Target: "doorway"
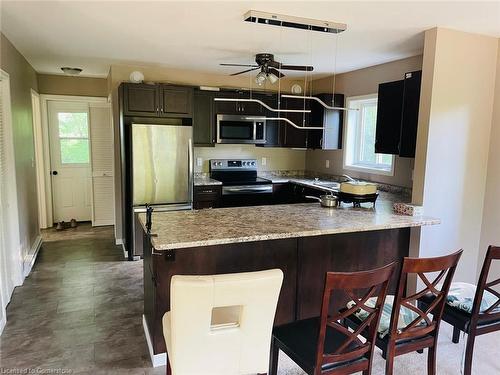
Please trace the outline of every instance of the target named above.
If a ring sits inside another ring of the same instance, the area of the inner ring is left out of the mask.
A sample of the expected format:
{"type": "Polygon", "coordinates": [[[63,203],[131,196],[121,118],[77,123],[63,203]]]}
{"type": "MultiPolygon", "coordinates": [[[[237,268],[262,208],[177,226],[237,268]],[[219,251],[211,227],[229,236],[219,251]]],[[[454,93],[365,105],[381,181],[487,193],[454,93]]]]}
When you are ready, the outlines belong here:
{"type": "Polygon", "coordinates": [[[89,105],[85,102],[48,101],[48,121],[52,194],[53,216],[53,222],[69,221],[73,218],[77,221],[92,221],[92,185],[90,137],[89,105]]]}

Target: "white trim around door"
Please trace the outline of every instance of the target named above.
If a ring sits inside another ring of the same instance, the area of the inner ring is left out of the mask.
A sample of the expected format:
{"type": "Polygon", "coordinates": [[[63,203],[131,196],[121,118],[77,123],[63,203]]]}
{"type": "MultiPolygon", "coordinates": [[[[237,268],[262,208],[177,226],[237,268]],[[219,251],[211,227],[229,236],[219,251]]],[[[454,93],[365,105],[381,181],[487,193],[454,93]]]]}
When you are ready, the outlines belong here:
{"type": "Polygon", "coordinates": [[[0,334],[6,322],[6,307],[9,301],[15,286],[21,285],[23,281],[23,265],[19,229],[19,218],[18,211],[13,134],[11,111],[10,82],[9,74],[0,69],[0,173],[0,315],[0,334]]]}
{"type": "Polygon", "coordinates": [[[46,208],[45,217],[48,226],[52,226],[54,222],[53,209],[52,184],[51,174],[50,155],[49,119],[48,103],[52,101],[57,102],[73,102],[88,103],[89,107],[94,105],[101,106],[111,106],[107,98],[103,97],[72,96],[60,95],[52,95],[40,94],[41,104],[41,110],[42,114],[41,118],[42,130],[43,156],[45,162],[44,167],[45,195],[45,204],[46,208]]]}

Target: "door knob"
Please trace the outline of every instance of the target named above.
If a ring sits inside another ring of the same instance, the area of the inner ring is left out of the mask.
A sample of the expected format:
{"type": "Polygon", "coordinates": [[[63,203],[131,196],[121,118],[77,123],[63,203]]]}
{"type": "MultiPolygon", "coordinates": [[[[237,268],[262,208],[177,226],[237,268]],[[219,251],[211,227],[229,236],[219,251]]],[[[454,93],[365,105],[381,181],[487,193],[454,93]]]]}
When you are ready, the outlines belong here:
{"type": "Polygon", "coordinates": [[[56,171],[52,171],[52,175],[58,175],[58,172],[56,171]]]}

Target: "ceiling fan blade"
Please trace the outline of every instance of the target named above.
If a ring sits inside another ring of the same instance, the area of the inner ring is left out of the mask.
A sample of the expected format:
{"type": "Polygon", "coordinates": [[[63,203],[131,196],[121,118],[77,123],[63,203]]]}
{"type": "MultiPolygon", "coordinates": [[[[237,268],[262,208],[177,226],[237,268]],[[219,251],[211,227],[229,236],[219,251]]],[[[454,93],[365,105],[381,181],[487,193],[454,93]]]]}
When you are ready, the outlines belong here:
{"type": "Polygon", "coordinates": [[[252,64],[240,64],[224,63],[219,64],[222,66],[232,66],[249,67],[258,67],[258,65],[252,64]]]}
{"type": "Polygon", "coordinates": [[[258,66],[256,67],[242,71],[236,73],[230,74],[230,76],[234,76],[238,75],[252,71],[259,69],[261,68],[258,66]]]}
{"type": "Polygon", "coordinates": [[[285,75],[277,70],[278,69],[270,68],[269,67],[268,72],[273,74],[279,78],[283,78],[285,75]]]}
{"type": "Polygon", "coordinates": [[[280,69],[287,70],[308,71],[313,71],[313,66],[309,66],[293,65],[282,65],[278,68],[280,69]]]}

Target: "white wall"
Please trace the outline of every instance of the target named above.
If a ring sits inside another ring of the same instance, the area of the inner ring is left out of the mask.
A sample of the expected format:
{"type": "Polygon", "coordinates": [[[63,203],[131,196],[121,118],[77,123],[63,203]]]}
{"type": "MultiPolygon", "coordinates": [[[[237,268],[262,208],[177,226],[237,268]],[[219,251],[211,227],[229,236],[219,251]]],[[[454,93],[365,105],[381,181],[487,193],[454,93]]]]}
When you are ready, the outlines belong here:
{"type": "MultiPolygon", "coordinates": [[[[493,110],[488,163],[488,167],[484,205],[478,263],[478,274],[479,274],[483,263],[485,254],[488,246],[493,245],[500,246],[500,148],[500,39],[498,39],[498,49],[496,79],[494,105],[493,110]]],[[[492,274],[496,275],[500,275],[500,262],[493,262],[492,274]]]]}
{"type": "Polygon", "coordinates": [[[495,79],[498,42],[496,38],[437,28],[426,32],[423,62],[423,74],[413,192],[413,203],[423,204],[426,215],[441,218],[442,224],[421,229],[419,256],[436,256],[462,248],[464,252],[455,278],[465,281],[475,282],[485,193],[495,79]]]}

